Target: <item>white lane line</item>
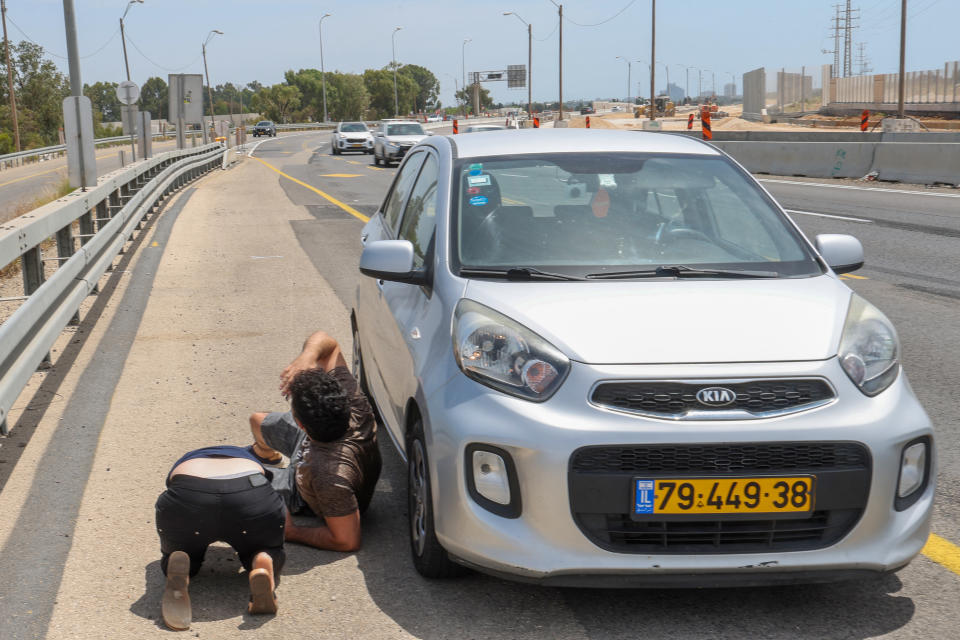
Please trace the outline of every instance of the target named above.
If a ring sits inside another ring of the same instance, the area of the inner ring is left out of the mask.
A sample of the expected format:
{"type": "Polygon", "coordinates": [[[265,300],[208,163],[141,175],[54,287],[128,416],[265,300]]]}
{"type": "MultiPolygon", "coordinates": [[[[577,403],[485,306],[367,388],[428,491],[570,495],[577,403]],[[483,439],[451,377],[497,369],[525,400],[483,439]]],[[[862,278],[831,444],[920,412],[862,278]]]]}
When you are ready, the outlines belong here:
{"type": "MultiPolygon", "coordinates": [[[[270,138],[254,143],[247,154],[248,157],[252,157],[255,150],[262,144],[266,142],[277,141],[294,137],[322,133],[326,133],[321,131],[311,131],[302,133],[285,135],[284,138],[270,138]]],[[[321,146],[330,143],[321,143],[321,146]]]]}
{"type": "Polygon", "coordinates": [[[761,182],[795,185],[842,189],[882,192],[892,194],[917,195],[953,198],[960,198],[960,195],[920,191],[913,191],[881,188],[877,187],[864,187],[849,185],[838,185],[797,181],[757,178],[761,182]]]}
{"type": "Polygon", "coordinates": [[[853,217],[843,216],[828,214],[804,211],[785,209],[786,213],[820,217],[851,221],[860,223],[873,224],[872,220],[853,217]]]}

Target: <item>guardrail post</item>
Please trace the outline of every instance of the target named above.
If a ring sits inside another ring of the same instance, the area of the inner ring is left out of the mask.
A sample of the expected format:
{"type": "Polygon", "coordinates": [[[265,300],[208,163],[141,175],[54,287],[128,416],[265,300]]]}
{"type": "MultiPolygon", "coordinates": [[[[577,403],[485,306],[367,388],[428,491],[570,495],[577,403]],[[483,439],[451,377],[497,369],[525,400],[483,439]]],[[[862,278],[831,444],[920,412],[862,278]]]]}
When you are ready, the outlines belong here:
{"type": "MultiPolygon", "coordinates": [[[[57,232],[56,236],[58,256],[60,258],[59,265],[64,262],[75,253],[75,241],[72,230],[72,225],[68,224],[57,232]]],[[[79,311],[76,311],[68,324],[75,325],[79,324],[80,320],[79,311]]]]}
{"type": "MultiPolygon", "coordinates": [[[[24,296],[30,296],[43,284],[45,277],[41,249],[37,246],[25,252],[21,257],[21,262],[24,290],[24,296]]],[[[42,364],[49,364],[51,361],[49,351],[44,357],[42,364]]]]}

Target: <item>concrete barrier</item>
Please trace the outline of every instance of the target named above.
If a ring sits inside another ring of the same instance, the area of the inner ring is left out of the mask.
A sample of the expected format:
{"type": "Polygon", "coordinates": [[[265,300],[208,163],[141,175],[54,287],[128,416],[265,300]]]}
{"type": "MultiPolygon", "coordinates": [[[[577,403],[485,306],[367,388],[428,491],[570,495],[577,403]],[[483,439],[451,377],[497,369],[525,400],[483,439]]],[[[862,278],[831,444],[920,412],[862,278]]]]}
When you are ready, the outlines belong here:
{"type": "Polygon", "coordinates": [[[763,173],[779,175],[816,177],[861,178],[872,170],[877,143],[791,142],[759,142],[714,140],[713,144],[730,155],[752,173],[763,173]]]}
{"type": "Polygon", "coordinates": [[[923,184],[942,183],[960,186],[960,144],[914,143],[886,142],[878,144],[874,166],[874,170],[878,171],[877,180],[884,180],[923,184]]]}
{"type": "MultiPolygon", "coordinates": [[[[715,142],[720,141],[786,142],[913,142],[936,143],[960,143],[960,133],[945,132],[894,133],[847,131],[732,131],[719,130],[715,128],[713,132],[715,142]]],[[[700,138],[700,131],[671,131],[700,138]]]]}

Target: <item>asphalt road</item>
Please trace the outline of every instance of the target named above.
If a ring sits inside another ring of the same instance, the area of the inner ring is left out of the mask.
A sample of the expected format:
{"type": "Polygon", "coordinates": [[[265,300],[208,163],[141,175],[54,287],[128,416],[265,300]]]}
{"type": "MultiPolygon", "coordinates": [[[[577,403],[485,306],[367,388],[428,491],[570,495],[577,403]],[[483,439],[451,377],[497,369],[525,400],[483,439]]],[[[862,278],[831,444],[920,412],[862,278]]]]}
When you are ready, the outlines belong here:
{"type": "MultiPolygon", "coordinates": [[[[152,505],[171,461],[194,445],[244,441],[246,416],[253,410],[278,407],[275,379],[309,329],[324,328],[349,337],[346,313],[354,294],[362,219],[376,211],[397,169],[374,167],[370,155],[329,155],[329,133],[308,133],[263,141],[240,167],[206,176],[177,197],[120,259],[75,331],[64,332],[53,370],[41,382],[0,454],[0,638],[141,638],[164,634],[157,622],[162,589],[152,505]]],[[[762,639],[956,638],[960,575],[923,555],[898,574],[874,581],[755,589],[621,590],[559,589],[509,582],[476,573],[450,581],[428,581],[416,574],[408,555],[405,468],[387,436],[381,438],[384,468],[370,511],[363,517],[364,546],[355,554],[323,552],[292,544],[279,593],[282,613],[274,619],[244,617],[245,584],[230,550],[213,546],[192,591],[196,637],[425,638],[660,638],[762,639]]],[[[938,429],[939,491],[933,529],[957,556],[951,566],[960,569],[960,501],[957,494],[960,412],[953,400],[952,380],[960,379],[957,263],[960,208],[941,196],[807,186],[790,181],[763,183],[790,210],[805,233],[854,233],[865,242],[868,266],[845,279],[889,315],[900,331],[906,372],[938,429]]]]}
{"type": "MultiPolygon", "coordinates": [[[[441,631],[452,601],[474,603],[475,637],[513,637],[537,628],[543,637],[584,637],[839,638],[896,637],[955,638],[957,634],[955,604],[960,596],[960,576],[922,555],[903,571],[879,581],[757,589],[650,591],[598,591],[521,586],[477,575],[444,584],[444,598],[424,603],[423,622],[390,599],[412,600],[410,592],[385,595],[376,601],[411,633],[424,637],[449,637],[441,631]]],[[[938,429],[939,493],[933,531],[954,544],[960,542],[960,436],[960,411],[954,401],[954,381],[960,378],[960,362],[956,357],[960,332],[960,198],[955,193],[873,187],[844,188],[769,179],[763,185],[789,210],[805,234],[852,233],[866,246],[867,267],[845,278],[850,286],[880,307],[895,322],[903,342],[903,360],[909,379],[938,429]]],[[[351,305],[360,246],[356,238],[363,223],[324,198],[320,191],[367,215],[374,213],[396,170],[374,168],[368,155],[331,156],[325,136],[265,142],[254,155],[303,184],[278,176],[290,201],[305,207],[312,217],[293,226],[300,244],[347,308],[351,305]],[[307,163],[286,161],[296,147],[313,150],[307,163]]],[[[390,557],[391,568],[413,592],[437,595],[441,590],[418,579],[407,558],[390,557]]],[[[377,526],[390,528],[399,537],[406,536],[401,492],[394,492],[386,521],[378,519],[377,526]]],[[[405,486],[402,462],[384,438],[385,477],[393,488],[405,486]]],[[[406,556],[404,545],[394,543],[397,553],[406,556]]]]}

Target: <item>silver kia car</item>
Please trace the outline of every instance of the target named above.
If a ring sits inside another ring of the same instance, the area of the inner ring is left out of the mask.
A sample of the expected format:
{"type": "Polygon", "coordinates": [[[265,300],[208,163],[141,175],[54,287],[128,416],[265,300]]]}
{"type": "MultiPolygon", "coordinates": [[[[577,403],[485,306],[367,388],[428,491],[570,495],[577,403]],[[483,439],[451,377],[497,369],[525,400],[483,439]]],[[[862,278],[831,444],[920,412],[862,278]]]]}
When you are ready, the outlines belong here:
{"type": "Polygon", "coordinates": [[[467,567],[510,578],[556,585],[749,585],[837,580],[885,574],[902,568],[918,553],[928,537],[936,476],[933,428],[901,368],[898,335],[885,315],[837,278],[863,265],[863,248],[851,235],[819,235],[811,243],[764,189],[738,164],[712,146],[680,134],[542,129],[427,138],[408,152],[380,209],[362,230],[361,276],[352,313],[355,368],[408,468],[409,530],[414,565],[426,577],[452,576],[467,567]]]}

